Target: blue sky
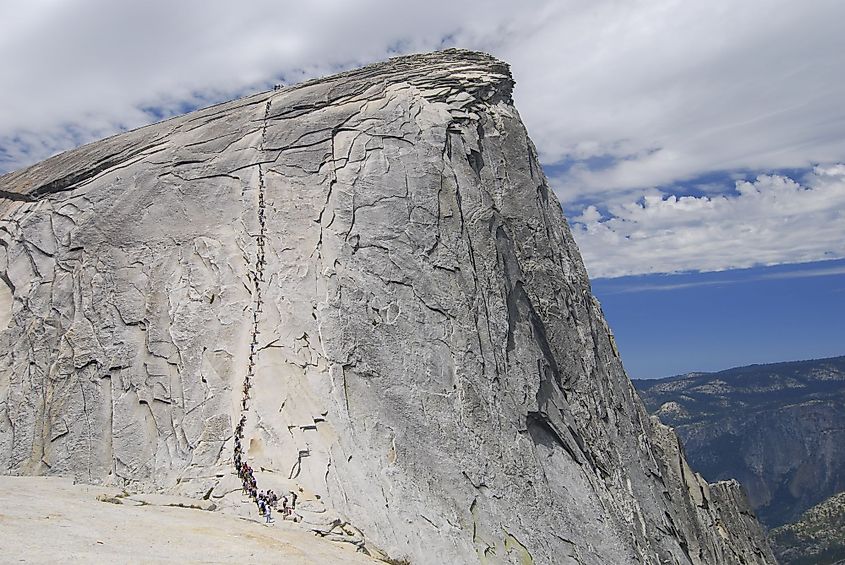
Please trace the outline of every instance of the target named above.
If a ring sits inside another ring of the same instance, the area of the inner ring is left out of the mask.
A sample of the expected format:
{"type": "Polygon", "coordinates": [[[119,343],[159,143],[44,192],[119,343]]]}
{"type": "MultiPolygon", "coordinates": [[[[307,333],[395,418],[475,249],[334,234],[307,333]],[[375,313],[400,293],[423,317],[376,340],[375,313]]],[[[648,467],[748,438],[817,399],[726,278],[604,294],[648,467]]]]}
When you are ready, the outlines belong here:
{"type": "Polygon", "coordinates": [[[655,378],[695,371],[715,371],[730,367],[758,363],[827,357],[845,354],[845,260],[754,268],[711,273],[693,273],[670,275],[646,275],[593,280],[593,289],[614,332],[623,362],[631,378],[655,378]]]}
{"type": "Polygon", "coordinates": [[[515,101],[562,205],[632,375],[656,376],[749,363],[837,354],[833,313],[842,312],[841,274],[814,274],[816,264],[828,267],[845,258],[845,33],[845,3],[835,0],[798,3],[787,0],[714,0],[704,3],[669,0],[538,0],[530,6],[508,0],[408,3],[379,0],[298,2],[255,0],[245,5],[222,0],[115,2],[110,0],[7,0],[0,4],[0,98],[0,173],[20,168],[63,150],[201,106],[376,61],[392,55],[456,46],[490,52],[511,64],[516,83],[515,101]],[[794,269],[804,276],[770,278],[779,269],[794,269]],[[784,306],[788,296],[800,297],[806,308],[784,306]],[[818,323],[807,324],[809,312],[823,312],[818,323]],[[732,320],[729,329],[719,325],[719,319],[732,320]],[[643,290],[646,285],[676,288],[643,290]]]}

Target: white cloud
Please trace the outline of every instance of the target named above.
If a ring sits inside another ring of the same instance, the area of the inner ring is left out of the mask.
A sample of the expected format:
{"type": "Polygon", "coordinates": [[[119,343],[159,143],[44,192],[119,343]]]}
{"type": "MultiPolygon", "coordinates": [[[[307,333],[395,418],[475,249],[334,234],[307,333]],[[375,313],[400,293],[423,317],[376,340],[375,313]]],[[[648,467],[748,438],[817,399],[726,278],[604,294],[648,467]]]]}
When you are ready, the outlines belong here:
{"type": "Polygon", "coordinates": [[[590,205],[580,216],[572,218],[572,228],[592,277],[614,277],[634,274],[680,272],[693,270],[714,271],[763,265],[806,262],[845,257],[845,164],[828,167],[818,167],[801,182],[779,175],[762,175],[752,182],[738,180],[734,192],[724,195],[699,197],[650,194],[637,201],[611,205],[606,216],[590,205]]]}
{"type": "MultiPolygon", "coordinates": [[[[678,278],[669,274],[655,278],[649,277],[647,282],[627,282],[622,286],[603,287],[601,295],[625,294],[643,292],[655,292],[670,291],[701,287],[724,286],[770,280],[795,279],[845,275],[845,266],[840,265],[841,261],[829,261],[833,264],[810,268],[803,265],[797,270],[774,272],[759,272],[752,270],[730,271],[734,276],[727,277],[722,274],[716,278],[688,280],[690,276],[700,277],[702,275],[685,275],[682,282],[673,282],[678,278]]],[[[842,290],[833,290],[837,292],[842,290]]]]}
{"type": "Polygon", "coordinates": [[[827,267],[797,271],[784,272],[778,273],[772,273],[761,276],[764,279],[784,279],[803,278],[825,276],[834,276],[845,275],[845,266],[834,266],[830,267],[827,267]]]}
{"type": "Polygon", "coordinates": [[[716,169],[789,167],[840,160],[845,148],[842,132],[845,119],[845,35],[841,31],[845,5],[835,0],[819,0],[808,5],[780,0],[694,3],[666,0],[534,1],[530,6],[506,1],[399,3],[383,0],[294,2],[263,0],[240,4],[219,0],[149,1],[137,4],[106,0],[7,0],[0,8],[0,54],[4,60],[0,130],[6,137],[22,130],[49,132],[61,124],[132,126],[150,119],[137,108],[167,100],[227,97],[284,75],[297,79],[383,58],[391,45],[403,51],[435,49],[447,35],[454,44],[491,51],[513,63],[520,109],[546,162],[606,154],[623,160],[605,171],[582,170],[565,180],[566,191],[609,190],[662,184],[716,169]]]}
{"type": "Polygon", "coordinates": [[[612,290],[603,290],[602,295],[625,294],[641,292],[666,291],[670,291],[707,286],[724,286],[737,283],[742,281],[727,279],[722,280],[704,281],[700,281],[680,283],[671,283],[665,284],[657,283],[635,284],[612,290]]]}
{"type": "MultiPolygon", "coordinates": [[[[267,87],[281,78],[292,82],[381,59],[391,53],[432,50],[444,44],[486,50],[513,64],[517,104],[546,165],[575,162],[566,172],[551,179],[564,203],[585,199],[612,206],[663,193],[660,188],[714,172],[761,172],[839,162],[845,158],[845,68],[845,3],[838,0],[816,0],[810,4],[776,0],[685,2],[677,0],[537,0],[528,4],[501,0],[402,2],[383,0],[289,2],[281,0],[253,0],[248,3],[213,0],[118,2],[110,0],[4,0],[0,5],[0,94],[0,172],[37,161],[54,152],[156,119],[145,107],[177,112],[186,105],[202,105],[267,87]]],[[[736,207],[757,202],[751,195],[732,195],[723,200],[649,202],[642,226],[677,215],[679,223],[714,205],[730,216],[736,207]]],[[[656,261],[654,268],[720,268],[736,262],[736,251],[712,249],[716,256],[656,261]]],[[[788,239],[777,237],[760,262],[788,261],[816,253],[787,247],[788,239]]],[[[591,260],[593,240],[579,234],[593,273],[617,272],[591,260]]],[[[794,189],[783,200],[806,202],[794,189]]],[[[717,240],[720,227],[712,217],[710,228],[717,240]]],[[[810,230],[803,239],[818,239],[810,230]]],[[[606,233],[605,245],[616,241],[606,233]]]]}

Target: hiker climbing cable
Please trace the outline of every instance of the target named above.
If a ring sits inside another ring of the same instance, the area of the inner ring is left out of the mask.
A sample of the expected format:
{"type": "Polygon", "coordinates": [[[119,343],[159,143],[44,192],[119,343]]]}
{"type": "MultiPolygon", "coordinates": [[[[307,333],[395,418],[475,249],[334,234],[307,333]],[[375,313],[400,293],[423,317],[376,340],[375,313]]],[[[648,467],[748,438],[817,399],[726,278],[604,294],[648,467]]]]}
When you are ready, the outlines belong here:
{"type": "MultiPolygon", "coordinates": [[[[258,174],[257,207],[258,233],[254,234],[255,242],[255,268],[252,275],[254,289],[252,304],[252,328],[246,372],[242,382],[241,416],[235,428],[233,461],[235,472],[242,482],[243,493],[258,505],[259,515],[264,516],[267,524],[272,521],[271,508],[276,506],[277,496],[271,491],[258,491],[254,470],[247,462],[246,453],[243,448],[245,430],[250,403],[252,383],[255,370],[259,339],[259,314],[262,310],[262,289],[260,283],[264,281],[266,224],[265,213],[265,200],[264,171],[259,163],[257,170],[258,174]]],[[[260,149],[264,150],[267,123],[272,101],[267,99],[264,110],[264,125],[261,132],[260,149]]],[[[275,85],[274,90],[280,89],[282,85],[275,85]]]]}

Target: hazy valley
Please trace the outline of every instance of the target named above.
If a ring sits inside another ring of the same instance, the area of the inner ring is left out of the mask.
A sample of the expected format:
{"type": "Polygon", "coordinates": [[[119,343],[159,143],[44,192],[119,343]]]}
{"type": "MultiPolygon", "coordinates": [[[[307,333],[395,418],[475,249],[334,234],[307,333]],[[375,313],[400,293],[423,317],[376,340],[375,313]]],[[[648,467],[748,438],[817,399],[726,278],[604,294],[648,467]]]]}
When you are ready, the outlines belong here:
{"type": "MultiPolygon", "coordinates": [[[[634,381],[648,409],[679,434],[691,463],[708,481],[737,478],[747,491],[750,504],[763,524],[777,530],[775,547],[783,557],[803,555],[799,549],[787,549],[791,543],[806,544],[808,537],[797,534],[808,530],[807,521],[812,522],[816,537],[822,536],[830,554],[842,559],[841,494],[845,489],[845,356],[825,359],[740,367],[715,373],[695,373],[662,379],[634,381]],[[823,505],[808,518],[800,516],[818,503],[823,505]],[[819,525],[826,520],[834,520],[824,527],[819,525]],[[804,525],[791,525],[801,519],[804,525]]],[[[796,557],[794,563],[816,563],[811,559],[802,561],[796,557]]]]}

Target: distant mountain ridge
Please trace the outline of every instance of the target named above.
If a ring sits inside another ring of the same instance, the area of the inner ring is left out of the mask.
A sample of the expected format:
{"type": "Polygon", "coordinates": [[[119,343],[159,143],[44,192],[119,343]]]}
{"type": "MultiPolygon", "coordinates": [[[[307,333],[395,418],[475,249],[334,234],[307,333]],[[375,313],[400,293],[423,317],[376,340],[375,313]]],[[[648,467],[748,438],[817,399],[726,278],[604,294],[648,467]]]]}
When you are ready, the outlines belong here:
{"type": "Polygon", "coordinates": [[[831,358],[740,367],[713,373],[695,373],[654,380],[634,380],[635,385],[650,412],[657,414],[665,424],[672,426],[683,440],[690,462],[709,481],[737,478],[747,490],[750,502],[762,522],[769,527],[776,527],[795,520],[806,510],[838,492],[845,490],[845,356],[831,358]]]}

